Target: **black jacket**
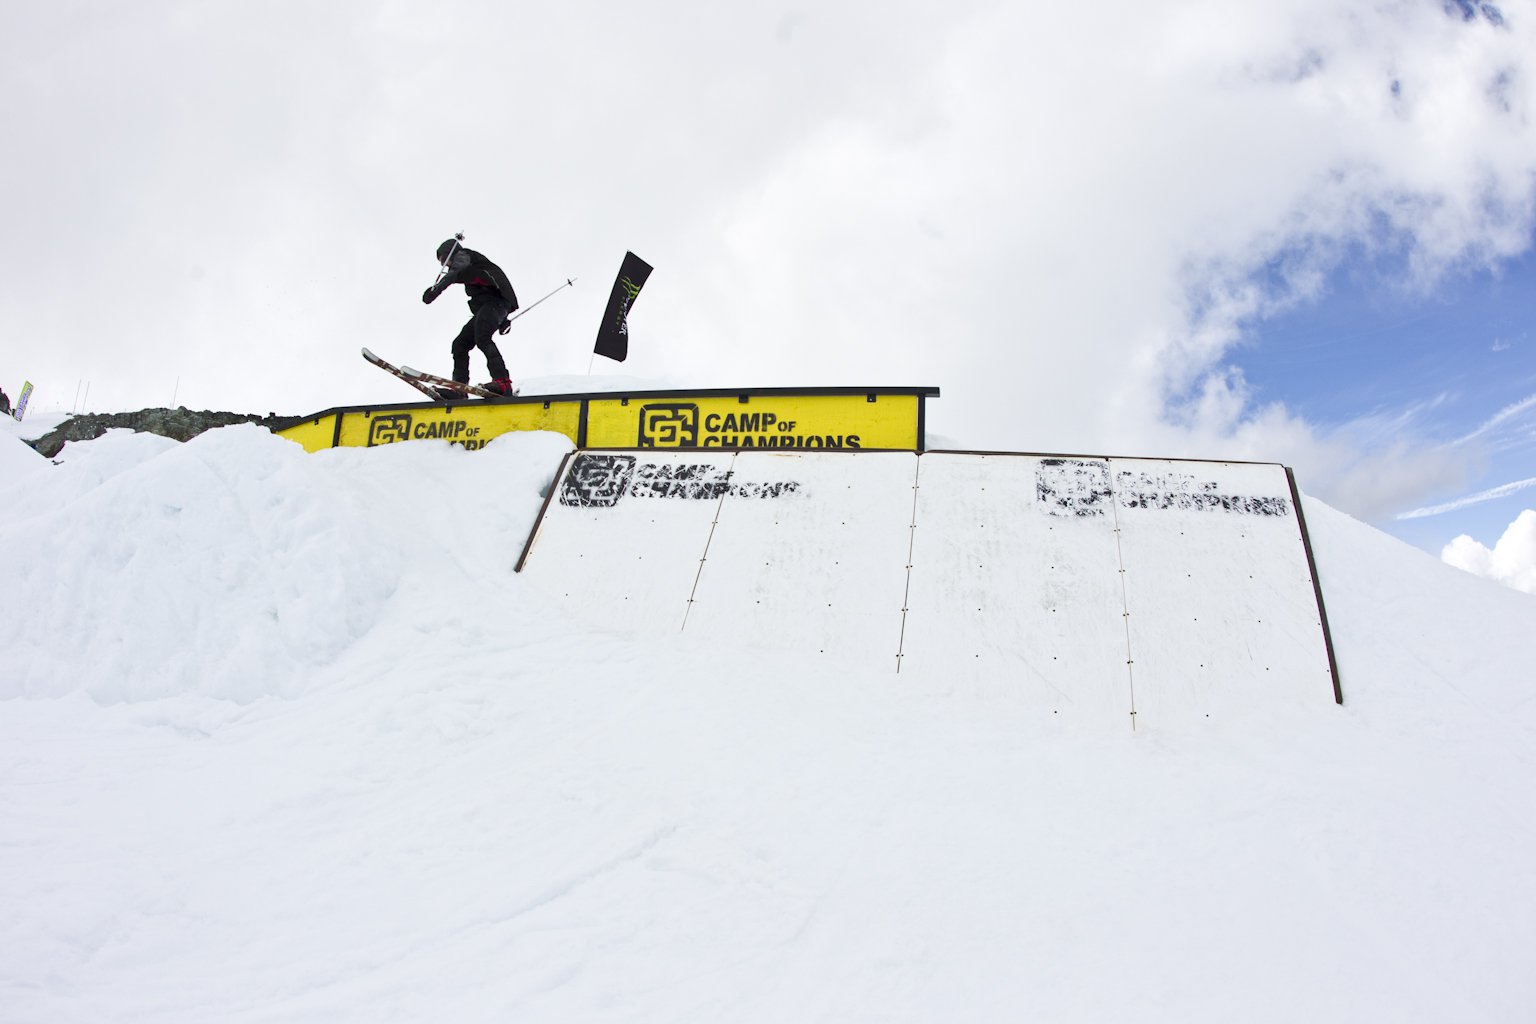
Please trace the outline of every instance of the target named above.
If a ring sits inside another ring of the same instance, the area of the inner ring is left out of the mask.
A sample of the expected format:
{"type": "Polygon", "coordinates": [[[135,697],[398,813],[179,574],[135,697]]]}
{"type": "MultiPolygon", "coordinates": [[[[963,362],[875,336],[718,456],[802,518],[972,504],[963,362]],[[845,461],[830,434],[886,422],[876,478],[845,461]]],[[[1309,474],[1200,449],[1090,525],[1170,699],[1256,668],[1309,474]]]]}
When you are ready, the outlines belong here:
{"type": "Polygon", "coordinates": [[[471,311],[476,311],[488,302],[495,301],[509,303],[508,313],[519,308],[515,293],[505,273],[486,257],[476,251],[460,248],[451,256],[451,269],[429,291],[433,298],[454,284],[462,284],[465,288],[471,311]]]}

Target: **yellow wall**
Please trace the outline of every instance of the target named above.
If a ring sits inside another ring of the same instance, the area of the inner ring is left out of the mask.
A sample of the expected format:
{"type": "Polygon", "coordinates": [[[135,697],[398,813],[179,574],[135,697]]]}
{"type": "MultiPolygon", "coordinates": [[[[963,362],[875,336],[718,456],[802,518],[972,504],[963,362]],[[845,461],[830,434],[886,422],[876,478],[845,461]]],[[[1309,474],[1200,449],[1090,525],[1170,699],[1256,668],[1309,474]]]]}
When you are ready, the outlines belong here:
{"type": "Polygon", "coordinates": [[[294,441],[311,453],[333,446],[333,442],[336,420],[339,413],[325,413],[299,424],[276,432],[280,435],[294,441]]]}
{"type": "Polygon", "coordinates": [[[848,394],[721,392],[611,396],[551,396],[548,400],[401,405],[329,410],[279,432],[312,452],[335,446],[370,446],[406,440],[437,439],[475,449],[508,431],[545,430],[564,434],[575,444],[598,448],[873,448],[920,450],[923,445],[921,417],[923,399],[917,394],[870,392],[848,394]],[[584,438],[581,418],[585,407],[587,419],[584,438]]]}
{"type": "Polygon", "coordinates": [[[586,445],[591,448],[640,447],[760,448],[777,447],[918,449],[918,396],[875,394],[873,403],[867,395],[769,395],[747,395],[745,402],[736,396],[669,396],[662,398],[590,399],[586,445]]]}
{"type": "Polygon", "coordinates": [[[345,413],[339,443],[343,446],[369,446],[406,440],[441,439],[472,449],[482,447],[492,438],[511,431],[547,430],[565,434],[575,442],[580,418],[579,400],[548,403],[510,404],[467,403],[459,405],[370,410],[345,413]]]}

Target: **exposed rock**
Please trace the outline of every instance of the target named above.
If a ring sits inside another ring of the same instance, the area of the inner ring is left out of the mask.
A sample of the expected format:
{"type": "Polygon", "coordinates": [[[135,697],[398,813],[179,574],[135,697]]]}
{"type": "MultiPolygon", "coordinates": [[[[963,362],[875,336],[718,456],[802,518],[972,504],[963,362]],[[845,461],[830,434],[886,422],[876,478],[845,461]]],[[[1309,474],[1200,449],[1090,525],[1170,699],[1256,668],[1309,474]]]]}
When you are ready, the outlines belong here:
{"type": "Polygon", "coordinates": [[[176,409],[160,408],[113,414],[96,414],[77,416],[64,422],[48,433],[27,443],[47,458],[57,455],[67,442],[93,440],[112,428],[126,428],[141,432],[147,432],[181,441],[187,441],[208,429],[246,422],[258,423],[276,431],[300,421],[303,417],[204,411],[191,411],[183,406],[176,409]]]}

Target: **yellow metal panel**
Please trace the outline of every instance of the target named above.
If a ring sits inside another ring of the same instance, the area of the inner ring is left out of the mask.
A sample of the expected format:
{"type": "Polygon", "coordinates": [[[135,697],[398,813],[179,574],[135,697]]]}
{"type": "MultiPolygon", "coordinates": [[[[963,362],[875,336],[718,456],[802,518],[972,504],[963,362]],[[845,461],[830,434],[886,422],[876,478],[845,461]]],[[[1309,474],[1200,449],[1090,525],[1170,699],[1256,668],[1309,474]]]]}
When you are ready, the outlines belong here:
{"type": "Polygon", "coordinates": [[[327,414],[278,431],[278,435],[294,441],[310,453],[332,447],[335,432],[336,414],[327,414]]]}
{"type": "Polygon", "coordinates": [[[370,446],[407,440],[440,439],[472,449],[483,447],[492,438],[508,432],[545,430],[564,434],[575,443],[578,433],[581,403],[577,400],[548,403],[494,404],[468,404],[351,411],[344,414],[339,443],[344,446],[370,446]]]}
{"type": "Polygon", "coordinates": [[[634,398],[627,400],[590,398],[586,447],[852,448],[883,448],[912,450],[918,448],[918,395],[875,393],[846,395],[791,394],[706,396],[670,395],[654,399],[634,398]]]}

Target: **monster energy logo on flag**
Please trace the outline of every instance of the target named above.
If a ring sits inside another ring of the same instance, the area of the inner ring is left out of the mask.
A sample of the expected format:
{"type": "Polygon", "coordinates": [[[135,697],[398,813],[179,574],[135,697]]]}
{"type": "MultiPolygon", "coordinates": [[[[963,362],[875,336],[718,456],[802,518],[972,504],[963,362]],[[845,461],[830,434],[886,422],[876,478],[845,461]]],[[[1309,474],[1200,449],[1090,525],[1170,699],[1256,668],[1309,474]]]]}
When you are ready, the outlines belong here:
{"type": "Polygon", "coordinates": [[[626,359],[628,346],[627,316],[630,308],[653,268],[631,252],[627,252],[612,291],[598,334],[594,353],[622,362],[626,359]]]}

